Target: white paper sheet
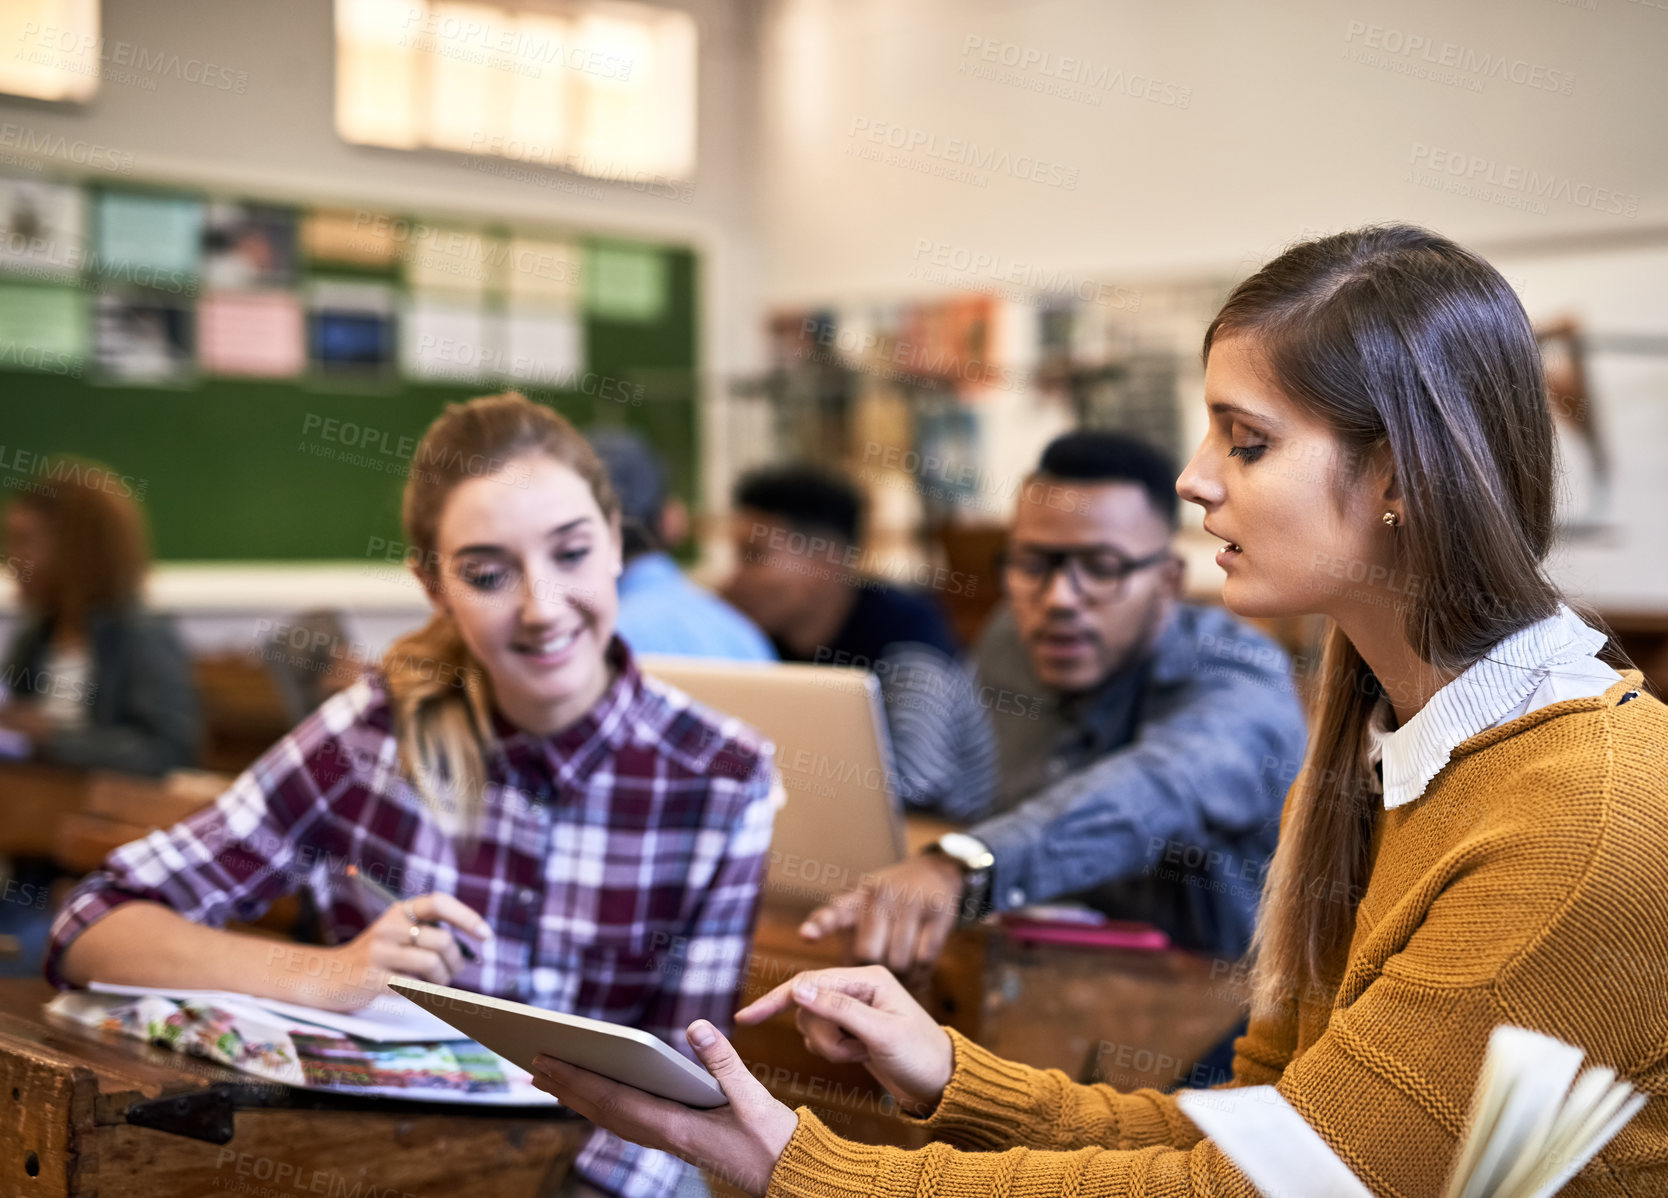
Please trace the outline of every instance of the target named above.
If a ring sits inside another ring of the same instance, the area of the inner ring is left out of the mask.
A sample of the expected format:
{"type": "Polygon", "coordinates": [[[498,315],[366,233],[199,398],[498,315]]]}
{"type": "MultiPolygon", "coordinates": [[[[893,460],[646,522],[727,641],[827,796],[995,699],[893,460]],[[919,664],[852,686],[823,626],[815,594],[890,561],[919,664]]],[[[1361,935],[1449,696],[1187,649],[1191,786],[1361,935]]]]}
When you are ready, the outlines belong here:
{"type": "Polygon", "coordinates": [[[1373,1198],[1370,1192],[1313,1129],[1271,1085],[1217,1090],[1183,1090],[1176,1097],[1183,1111],[1242,1170],[1264,1196],[1283,1198],[1373,1198]]]}

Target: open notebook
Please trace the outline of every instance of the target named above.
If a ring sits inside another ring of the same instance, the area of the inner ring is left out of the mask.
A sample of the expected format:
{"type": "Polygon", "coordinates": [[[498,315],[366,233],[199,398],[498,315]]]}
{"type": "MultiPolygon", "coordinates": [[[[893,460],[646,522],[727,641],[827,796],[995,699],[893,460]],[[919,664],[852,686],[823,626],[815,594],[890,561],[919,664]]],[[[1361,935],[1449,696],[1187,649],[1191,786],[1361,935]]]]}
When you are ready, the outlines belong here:
{"type": "MultiPolygon", "coordinates": [[[[1645,1105],[1646,1099],[1607,1068],[1592,1066],[1577,1076],[1584,1052],[1543,1034],[1504,1025],[1493,1031],[1475,1095],[1469,1126],[1445,1198],[1551,1198],[1645,1105]]],[[[1177,1096],[1184,1113],[1233,1160],[1263,1195],[1284,1198],[1371,1198],[1370,1192],[1307,1122],[1270,1086],[1186,1091],[1177,1096]]]]}

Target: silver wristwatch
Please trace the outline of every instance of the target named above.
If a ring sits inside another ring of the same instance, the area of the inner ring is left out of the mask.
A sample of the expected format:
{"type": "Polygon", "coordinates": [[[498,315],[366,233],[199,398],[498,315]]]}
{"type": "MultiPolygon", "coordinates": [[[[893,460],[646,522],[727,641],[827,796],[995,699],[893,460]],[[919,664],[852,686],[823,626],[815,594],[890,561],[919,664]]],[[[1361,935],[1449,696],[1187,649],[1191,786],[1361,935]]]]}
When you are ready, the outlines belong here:
{"type": "Polygon", "coordinates": [[[949,832],[929,847],[929,851],[935,851],[953,860],[962,870],[964,883],[958,921],[963,924],[976,922],[990,912],[992,905],[990,901],[995,857],[988,845],[972,835],[961,832],[949,832]]]}

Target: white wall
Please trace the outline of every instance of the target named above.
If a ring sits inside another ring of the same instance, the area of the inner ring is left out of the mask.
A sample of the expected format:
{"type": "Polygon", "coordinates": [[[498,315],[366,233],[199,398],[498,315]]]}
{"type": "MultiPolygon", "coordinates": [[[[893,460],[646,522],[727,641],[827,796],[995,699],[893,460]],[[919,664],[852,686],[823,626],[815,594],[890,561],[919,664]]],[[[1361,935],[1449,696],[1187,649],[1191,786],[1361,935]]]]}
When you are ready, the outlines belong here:
{"type": "Polygon", "coordinates": [[[925,294],[935,288],[914,274],[920,242],[965,248],[1003,264],[1078,271],[1109,280],[1247,266],[1303,232],[1394,218],[1427,224],[1466,242],[1668,227],[1668,161],[1661,120],[1668,107],[1668,7],[1639,0],[1504,0],[1231,4],[1216,0],[1057,0],[1041,3],[957,0],[771,0],[761,55],[767,295],[778,302],[925,294]],[[1431,190],[1411,180],[1418,145],[1457,153],[1520,199],[1528,171],[1569,183],[1571,200],[1547,200],[1545,214],[1431,190]],[[984,185],[921,173],[970,153],[953,139],[1014,156],[1027,155],[1076,174],[1074,190],[975,169],[984,185]],[[1368,42],[1401,46],[1420,37],[1435,58],[1505,60],[1553,91],[1463,69],[1448,83],[1397,72],[1424,57],[1376,51],[1368,42]],[[1030,51],[1082,60],[1065,71],[1100,103],[1028,90],[1060,83],[1032,64],[1015,85],[968,74],[1030,51]],[[923,142],[903,166],[857,157],[881,122],[923,142]],[[1632,217],[1592,210],[1592,187],[1621,193],[1632,217]],[[1390,68],[1354,59],[1382,53],[1390,68]]]}
{"type": "MultiPolygon", "coordinates": [[[[1533,314],[1574,314],[1593,337],[1587,363],[1599,432],[1613,460],[1613,490],[1597,528],[1560,544],[1552,559],[1554,576],[1569,594],[1607,610],[1659,612],[1668,608],[1668,541],[1662,522],[1668,507],[1668,246],[1655,249],[1557,255],[1500,255],[1496,259],[1533,314]]],[[[1586,473],[1582,454],[1567,453],[1571,480],[1586,473]]]]}

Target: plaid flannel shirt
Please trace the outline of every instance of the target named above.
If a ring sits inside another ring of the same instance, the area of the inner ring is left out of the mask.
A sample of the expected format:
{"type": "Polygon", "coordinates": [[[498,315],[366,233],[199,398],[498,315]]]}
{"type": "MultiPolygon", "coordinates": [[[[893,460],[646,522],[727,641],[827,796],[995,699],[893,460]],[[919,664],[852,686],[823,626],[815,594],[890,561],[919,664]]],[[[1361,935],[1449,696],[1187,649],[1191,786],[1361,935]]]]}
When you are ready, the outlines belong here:
{"type": "MultiPolygon", "coordinates": [[[[336,696],[265,753],[217,801],[171,828],[122,846],[72,892],[53,926],[46,962],[48,978],[63,987],[58,965],[65,947],[87,927],[124,902],[149,899],[209,927],[258,917],[279,896],[309,889],[328,937],[345,943],[378,917],[382,907],[343,874],[349,863],[404,896],[445,891],[483,915],[496,934],[453,981],[462,988],[649,1030],[689,1056],[683,1029],[698,1017],[728,1029],[747,956],[773,816],[771,753],[750,729],[641,674],[617,637],[609,650],[618,675],[602,698],[577,724],[552,737],[531,736],[498,719],[474,842],[463,846],[447,835],[399,769],[386,683],[375,674],[336,696]]],[[[575,1165],[579,1176],[606,1192],[627,1196],[662,1194],[698,1180],[675,1158],[626,1143],[599,1128],[575,1165]]],[[[295,999],[304,1002],[320,980],[301,977],[295,999]]]]}

